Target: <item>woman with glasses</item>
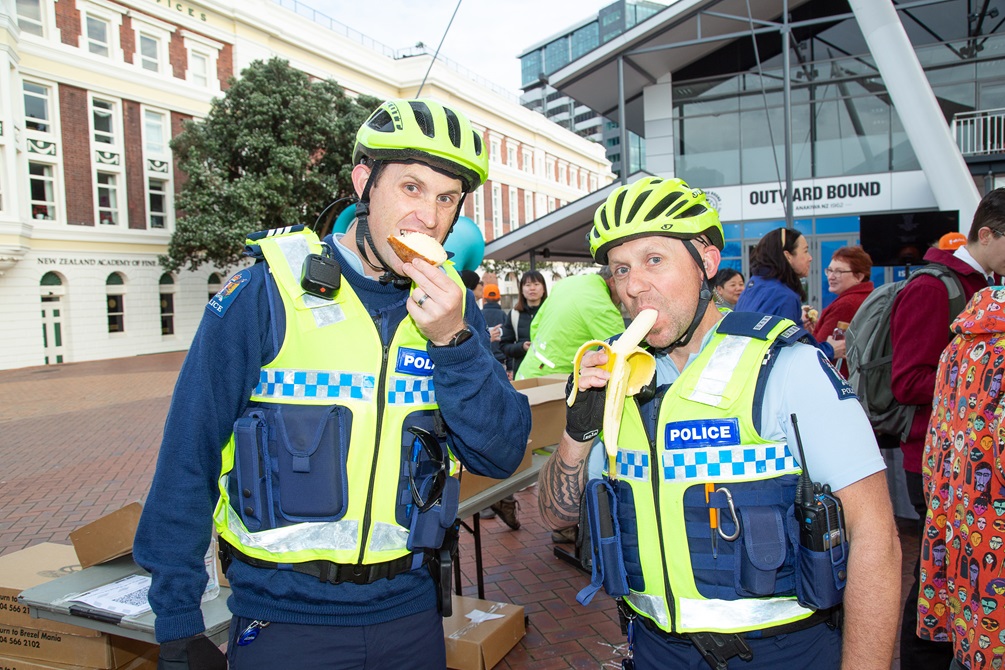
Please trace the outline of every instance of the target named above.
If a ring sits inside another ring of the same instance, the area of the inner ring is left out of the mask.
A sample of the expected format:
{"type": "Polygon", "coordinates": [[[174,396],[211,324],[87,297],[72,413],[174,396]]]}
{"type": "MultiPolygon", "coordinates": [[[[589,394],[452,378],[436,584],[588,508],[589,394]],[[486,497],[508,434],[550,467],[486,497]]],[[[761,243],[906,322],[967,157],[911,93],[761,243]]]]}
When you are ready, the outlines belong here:
{"type": "MultiPolygon", "coordinates": [[[[871,256],[860,246],[845,246],[835,251],[828,267],[824,270],[828,283],[828,290],[838,297],[822,311],[812,333],[816,339],[822,341],[835,334],[837,329],[844,331],[862,304],[875,287],[869,279],[872,266],[871,256]]],[[[839,369],[846,377],[848,372],[846,363],[842,360],[839,369]]]]}
{"type": "MultiPolygon", "coordinates": [[[[807,296],[801,281],[809,275],[812,259],[807,238],[797,230],[790,228],[779,228],[769,232],[762,237],[751,253],[751,277],[735,306],[735,312],[756,312],[783,317],[805,326],[802,304],[807,296]]],[[[845,342],[829,336],[825,341],[816,341],[816,345],[827,358],[833,362],[844,356],[845,342]]]]}

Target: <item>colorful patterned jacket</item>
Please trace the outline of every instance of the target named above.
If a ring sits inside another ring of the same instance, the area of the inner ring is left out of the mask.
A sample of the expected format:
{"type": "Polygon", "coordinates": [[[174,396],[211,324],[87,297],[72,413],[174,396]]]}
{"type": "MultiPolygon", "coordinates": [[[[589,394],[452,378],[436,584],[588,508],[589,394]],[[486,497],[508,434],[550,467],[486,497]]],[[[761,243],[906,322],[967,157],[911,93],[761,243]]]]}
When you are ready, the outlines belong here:
{"type": "Polygon", "coordinates": [[[923,639],[953,642],[956,659],[971,670],[1001,667],[1005,651],[1005,475],[999,454],[1005,430],[1001,422],[1002,379],[1005,374],[1005,290],[990,288],[979,290],[952,325],[956,335],[942,355],[938,367],[932,414],[925,443],[922,467],[928,510],[922,540],[918,635],[923,639]]]}

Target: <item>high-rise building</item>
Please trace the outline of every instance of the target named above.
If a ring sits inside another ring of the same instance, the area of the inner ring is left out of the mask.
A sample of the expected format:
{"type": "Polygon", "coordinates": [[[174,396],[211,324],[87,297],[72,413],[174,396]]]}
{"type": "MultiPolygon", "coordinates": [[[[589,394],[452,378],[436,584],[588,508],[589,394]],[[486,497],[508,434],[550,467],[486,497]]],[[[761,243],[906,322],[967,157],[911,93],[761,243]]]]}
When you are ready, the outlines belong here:
{"type": "MultiPolygon", "coordinates": [[[[548,79],[550,75],[665,8],[666,4],[647,0],[619,0],[602,8],[595,14],[527,48],[519,56],[521,63],[521,86],[524,92],[520,99],[524,106],[544,114],[547,118],[581,136],[604,145],[605,151],[615,173],[620,171],[621,141],[617,122],[602,117],[594,111],[551,87],[548,79]]],[[[630,174],[644,167],[644,155],[641,138],[630,132],[630,174]]]]}

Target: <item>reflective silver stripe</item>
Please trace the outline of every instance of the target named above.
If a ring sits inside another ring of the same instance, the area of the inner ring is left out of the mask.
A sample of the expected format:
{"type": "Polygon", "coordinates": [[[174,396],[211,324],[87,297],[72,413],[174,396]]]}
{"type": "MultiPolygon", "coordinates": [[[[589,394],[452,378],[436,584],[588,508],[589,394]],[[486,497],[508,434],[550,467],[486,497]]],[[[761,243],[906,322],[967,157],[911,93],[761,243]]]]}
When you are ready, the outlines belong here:
{"type": "Polygon", "coordinates": [[[260,381],[253,394],[255,398],[323,398],[345,400],[358,400],[368,402],[372,399],[375,385],[375,376],[361,373],[333,370],[308,370],[265,368],[260,371],[260,381]]]}
{"type": "Polygon", "coordinates": [[[304,262],[310,253],[310,249],[305,236],[300,234],[276,238],[273,242],[281,251],[287,262],[293,277],[300,277],[304,262]]]}
{"type": "Polygon", "coordinates": [[[305,293],[303,296],[305,306],[310,309],[315,322],[316,326],[320,328],[334,324],[343,321],[345,317],[342,307],[331,300],[305,293]]]}
{"type": "Polygon", "coordinates": [[[733,377],[745,348],[752,343],[752,339],[747,337],[727,335],[716,347],[709,360],[702,372],[689,399],[703,404],[717,407],[722,401],[722,396],[728,384],[733,377]]]}
{"type": "Polygon", "coordinates": [[[369,550],[374,551],[402,550],[407,549],[407,543],[409,531],[402,527],[392,524],[381,522],[375,522],[372,529],[371,540],[369,544],[369,550]]]}
{"type": "Polygon", "coordinates": [[[809,615],[812,611],[799,605],[794,598],[748,598],[735,600],[699,599],[681,598],[679,602],[677,628],[682,631],[726,631],[757,630],[799,619],[809,615]]]}
{"type": "Polygon", "coordinates": [[[227,518],[228,527],[238,540],[238,547],[259,549],[274,554],[302,551],[334,551],[357,550],[357,539],[359,528],[359,520],[346,520],[331,522],[303,523],[254,533],[248,531],[240,521],[238,515],[228,509],[227,518]]]}
{"type": "Polygon", "coordinates": [[[637,610],[645,614],[655,621],[659,626],[665,630],[669,629],[668,613],[663,598],[639,592],[631,591],[626,598],[637,610]]]}
{"type": "Polygon", "coordinates": [[[547,366],[551,368],[556,368],[555,364],[546,358],[537,347],[532,344],[532,349],[534,349],[534,356],[543,363],[547,366]]]}

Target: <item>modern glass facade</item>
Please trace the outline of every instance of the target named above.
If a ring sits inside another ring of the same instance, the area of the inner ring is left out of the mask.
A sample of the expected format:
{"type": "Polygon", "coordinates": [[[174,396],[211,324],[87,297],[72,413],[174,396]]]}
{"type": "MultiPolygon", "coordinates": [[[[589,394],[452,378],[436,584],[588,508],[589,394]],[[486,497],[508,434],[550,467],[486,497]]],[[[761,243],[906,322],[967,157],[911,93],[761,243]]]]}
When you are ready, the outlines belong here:
{"type": "MultiPolygon", "coordinates": [[[[803,179],[916,170],[920,167],[875,63],[854,20],[845,20],[813,34],[803,34],[791,52],[791,88],[792,178],[803,179]]],[[[673,89],[676,144],[676,173],[687,181],[710,187],[784,180],[783,70],[781,53],[775,53],[757,69],[675,80],[673,89]]],[[[901,18],[948,123],[956,113],[1005,107],[1005,35],[967,36],[976,29],[966,0],[956,0],[901,12],[901,18]]],[[[729,61],[712,55],[703,66],[690,69],[706,73],[716,68],[712,63],[729,61]]],[[[742,51],[750,46],[737,41],[741,56],[731,60],[755,62],[752,52],[742,59],[742,51]]],[[[989,20],[984,29],[995,27],[989,20]]]]}

